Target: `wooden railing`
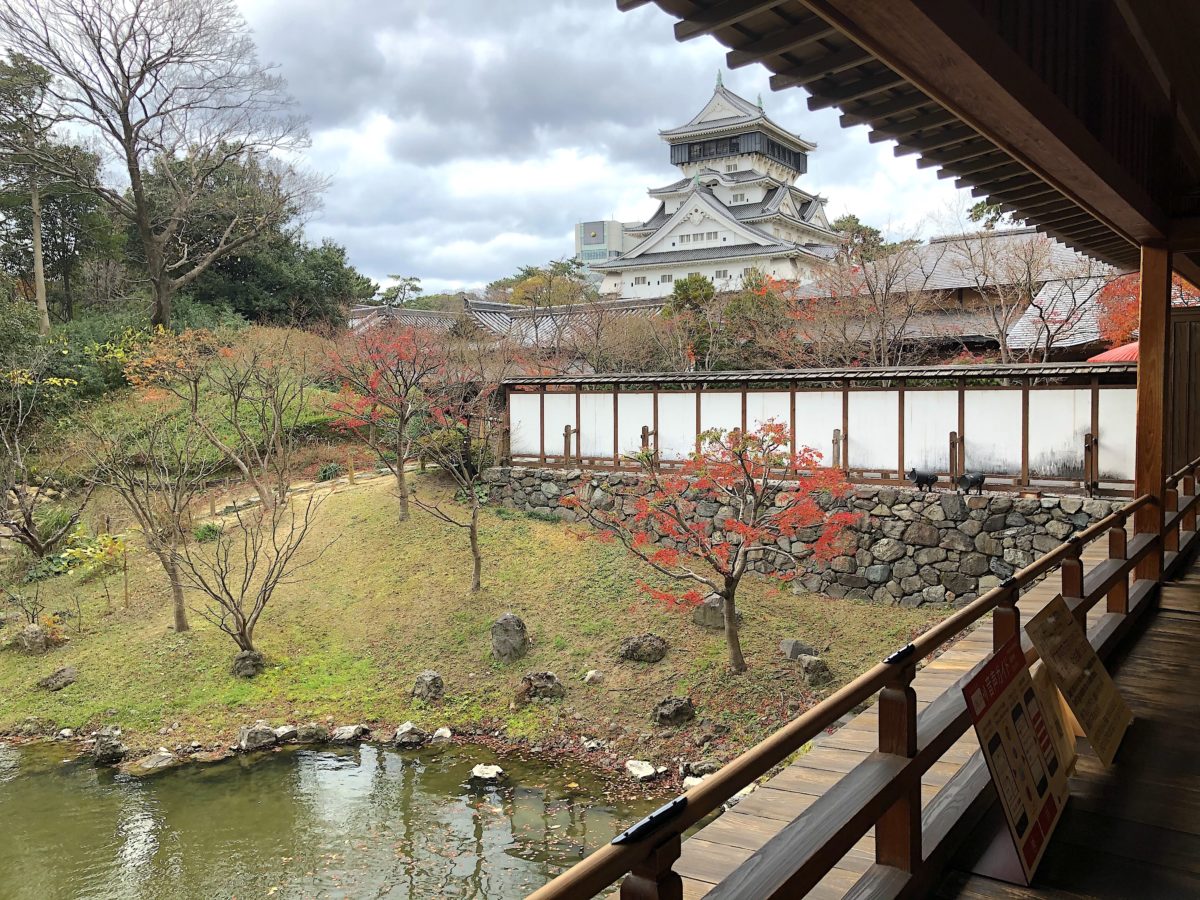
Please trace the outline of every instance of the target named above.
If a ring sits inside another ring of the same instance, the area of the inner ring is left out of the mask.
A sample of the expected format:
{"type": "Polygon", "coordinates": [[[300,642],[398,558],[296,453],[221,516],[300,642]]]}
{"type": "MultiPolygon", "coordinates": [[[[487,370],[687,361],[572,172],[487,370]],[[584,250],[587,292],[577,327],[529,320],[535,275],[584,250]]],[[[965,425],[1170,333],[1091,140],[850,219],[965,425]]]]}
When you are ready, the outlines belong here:
{"type": "Polygon", "coordinates": [[[1087,632],[1095,648],[1105,656],[1153,601],[1160,580],[1131,577],[1140,564],[1157,556],[1164,579],[1181,562],[1196,540],[1198,458],[1165,481],[1162,531],[1126,533],[1130,516],[1159,504],[1153,495],[1142,495],[1039,558],[858,677],[632,829],[531,894],[531,900],[591,897],[629,873],[620,886],[622,900],[680,900],[683,882],[672,866],[680,855],[683,833],[865,702],[878,695],[878,749],[848,773],[705,896],[712,898],[803,897],[874,826],[876,859],[848,896],[857,898],[911,896],[927,888],[958,839],[951,836],[969,809],[990,801],[988,773],[978,753],[952,777],[924,811],[921,806],[921,778],[966,731],[970,720],[960,688],[953,686],[920,711],[912,684],[919,663],[991,612],[995,648],[1019,633],[1029,661],[1038,655],[1021,631],[1019,601],[1022,590],[1058,569],[1063,597],[1079,621],[1103,598],[1107,609],[1087,632]],[[1084,546],[1107,537],[1108,557],[1085,572],[1081,556],[1084,546]]]}

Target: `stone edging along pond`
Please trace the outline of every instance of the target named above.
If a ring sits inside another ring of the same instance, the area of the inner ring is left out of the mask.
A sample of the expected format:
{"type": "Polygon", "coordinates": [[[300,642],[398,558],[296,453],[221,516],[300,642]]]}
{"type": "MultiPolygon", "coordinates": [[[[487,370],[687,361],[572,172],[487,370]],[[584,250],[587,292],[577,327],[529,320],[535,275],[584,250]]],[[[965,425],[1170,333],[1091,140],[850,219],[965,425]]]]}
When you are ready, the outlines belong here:
{"type": "MultiPolygon", "coordinates": [[[[784,549],[799,561],[795,590],[909,606],[966,603],[1083,529],[1121,507],[1125,502],[1075,497],[1016,498],[1006,494],[963,495],[949,491],[922,492],[892,487],[859,486],[837,506],[865,514],[847,533],[845,553],[824,564],[812,558],[809,546],[818,536],[819,528],[804,529],[784,549]]],[[[636,473],[586,473],[579,469],[496,467],[485,473],[491,501],[513,509],[574,523],[577,513],[559,503],[563,495],[600,492],[597,507],[611,509],[616,500],[605,488],[638,486],[644,482],[636,473]]],[[[764,575],[797,567],[792,558],[766,551],[754,565],[764,575]]],[[[715,532],[732,511],[713,502],[697,502],[695,519],[713,522],[715,532]]],[[[632,502],[627,500],[625,512],[632,515],[632,502]]]]}

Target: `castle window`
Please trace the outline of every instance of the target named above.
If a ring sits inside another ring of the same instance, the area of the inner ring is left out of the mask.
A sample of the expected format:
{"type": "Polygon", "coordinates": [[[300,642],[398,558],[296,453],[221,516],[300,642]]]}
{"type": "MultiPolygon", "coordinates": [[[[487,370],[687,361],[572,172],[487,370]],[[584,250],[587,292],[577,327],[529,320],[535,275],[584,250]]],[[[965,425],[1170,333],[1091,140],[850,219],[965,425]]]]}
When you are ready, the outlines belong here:
{"type": "Polygon", "coordinates": [[[692,239],[692,234],[680,234],[679,237],[679,243],[690,243],[692,239]]]}
{"type": "Polygon", "coordinates": [[[660,278],[660,283],[672,283],[674,278],[673,274],[663,274],[660,278]]]}
{"type": "Polygon", "coordinates": [[[719,269],[715,271],[714,276],[717,279],[727,279],[729,276],[729,271],[726,269],[719,269]]]}
{"type": "Polygon", "coordinates": [[[732,203],[742,203],[746,202],[746,193],[734,193],[732,196],[732,203]]]}
{"type": "Polygon", "coordinates": [[[726,164],[725,169],[726,173],[736,172],[738,168],[736,164],[726,164]]]}
{"type": "Polygon", "coordinates": [[[705,240],[716,240],[719,232],[713,231],[710,232],[706,232],[705,236],[705,240]]]}
{"type": "Polygon", "coordinates": [[[634,285],[648,285],[648,276],[635,276],[633,282],[634,285]]]}
{"type": "Polygon", "coordinates": [[[700,277],[702,273],[698,272],[689,272],[687,277],[700,277]]]}

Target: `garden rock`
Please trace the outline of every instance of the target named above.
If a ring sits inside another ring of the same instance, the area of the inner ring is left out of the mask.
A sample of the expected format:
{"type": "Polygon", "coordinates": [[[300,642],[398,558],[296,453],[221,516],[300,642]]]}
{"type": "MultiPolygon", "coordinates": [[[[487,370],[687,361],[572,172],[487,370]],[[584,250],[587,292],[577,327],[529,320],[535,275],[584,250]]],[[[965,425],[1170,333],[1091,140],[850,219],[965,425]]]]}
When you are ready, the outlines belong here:
{"type": "Polygon", "coordinates": [[[411,721],[407,721],[397,729],[393,738],[393,743],[396,747],[404,749],[411,749],[420,747],[426,743],[429,738],[428,734],[416,726],[411,721]]]}
{"type": "Polygon", "coordinates": [[[437,744],[450,742],[453,736],[450,728],[444,726],[436,729],[430,739],[430,743],[437,744]]]}
{"type": "Polygon", "coordinates": [[[494,622],[491,628],[492,655],[501,662],[513,662],[525,656],[529,649],[530,644],[526,627],[522,619],[511,612],[507,612],[494,622]]]}
{"type": "Polygon", "coordinates": [[[656,724],[666,726],[676,726],[684,724],[695,718],[695,709],[690,698],[667,697],[660,701],[653,709],[651,719],[656,724]]]}
{"type": "Polygon", "coordinates": [[[798,658],[799,668],[810,685],[822,684],[831,680],[832,676],[827,664],[816,655],[803,655],[798,658]]]}
{"type": "Polygon", "coordinates": [[[77,679],[78,673],[75,666],[66,666],[58,669],[50,675],[38,681],[38,686],[52,692],[57,692],[74,683],[77,679]]]}
{"type": "Polygon", "coordinates": [[[18,643],[21,649],[26,653],[38,655],[46,653],[50,646],[49,633],[43,626],[35,624],[30,624],[25,626],[18,636],[18,643]]]}
{"type": "Polygon", "coordinates": [[[230,672],[236,677],[249,679],[261,674],[265,667],[265,661],[261,652],[243,650],[236,654],[230,672]]]}
{"type": "Polygon", "coordinates": [[[127,749],[121,740],[121,728],[114,726],[106,726],[96,732],[92,753],[94,765],[114,765],[120,762],[126,755],[127,749]]]}
{"type": "Polygon", "coordinates": [[[872,545],[871,552],[875,559],[885,563],[895,561],[906,555],[905,545],[900,541],[890,538],[883,538],[872,545]]]}
{"type": "Polygon", "coordinates": [[[478,764],[471,769],[470,778],[472,782],[492,784],[497,783],[504,777],[505,773],[503,769],[498,765],[478,764]]]}
{"type": "MultiPolygon", "coordinates": [[[[724,600],[719,594],[711,593],[693,609],[692,618],[693,623],[702,627],[712,629],[721,629],[725,628],[724,615],[724,600]]],[[[736,612],[736,618],[738,625],[742,622],[742,613],[736,612]]]]}
{"type": "Polygon", "coordinates": [[[153,753],[138,761],[136,768],[143,772],[155,772],[176,766],[182,763],[181,759],[164,747],[160,747],[153,753]]]}
{"type": "Polygon", "coordinates": [[[517,691],[517,702],[526,703],[538,699],[562,699],[566,693],[565,687],[554,673],[548,672],[530,672],[523,675],[517,691]]]}
{"type": "Polygon", "coordinates": [[[427,702],[434,702],[440,700],[444,693],[444,681],[437,671],[427,670],[420,673],[416,678],[412,693],[413,698],[427,702]]]}
{"type": "Polygon", "coordinates": [[[818,650],[812,646],[798,639],[785,639],[781,641],[781,651],[786,658],[795,660],[803,656],[819,656],[818,650]]]}
{"type": "Polygon", "coordinates": [[[586,672],[582,679],[584,683],[590,685],[602,683],[604,679],[603,673],[599,670],[591,669],[586,672]]]}
{"type": "Polygon", "coordinates": [[[647,782],[652,781],[658,777],[664,770],[655,766],[647,761],[630,759],[626,761],[625,766],[626,771],[631,777],[640,782],[647,782]]]}
{"type": "Polygon", "coordinates": [[[328,741],[330,736],[328,730],[325,725],[315,722],[309,722],[297,726],[295,739],[300,743],[324,743],[328,741]]]}
{"type": "Polygon", "coordinates": [[[627,660],[651,663],[658,662],[664,658],[668,649],[667,641],[663,638],[652,633],[648,633],[630,637],[622,641],[619,650],[619,656],[627,660]]]}
{"type": "Polygon", "coordinates": [[[296,741],[298,737],[298,730],[295,725],[285,724],[274,729],[277,743],[282,743],[296,741]]]}
{"type": "Polygon", "coordinates": [[[362,724],[353,724],[335,728],[330,736],[330,741],[334,743],[353,743],[361,741],[369,735],[370,729],[366,726],[362,724]]]}
{"type": "Polygon", "coordinates": [[[712,776],[685,776],[682,782],[682,786],[685,791],[702,784],[705,780],[712,776]]]}
{"type": "Polygon", "coordinates": [[[250,726],[244,726],[239,731],[235,747],[242,752],[250,752],[268,748],[275,745],[278,739],[274,728],[264,721],[260,720],[250,726]]]}

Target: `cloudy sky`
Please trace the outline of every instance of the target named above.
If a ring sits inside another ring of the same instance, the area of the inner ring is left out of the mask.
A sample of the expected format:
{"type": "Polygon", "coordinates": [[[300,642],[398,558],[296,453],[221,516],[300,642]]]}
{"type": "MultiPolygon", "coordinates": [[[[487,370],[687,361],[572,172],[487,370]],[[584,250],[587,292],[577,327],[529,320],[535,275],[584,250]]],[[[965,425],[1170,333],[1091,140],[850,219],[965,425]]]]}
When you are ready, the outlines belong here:
{"type": "MultiPolygon", "coordinates": [[[[640,219],[654,212],[645,190],[677,178],[657,131],[689,120],[710,97],[725,49],[708,37],[680,45],[672,36],[673,19],[652,5],[622,15],[611,0],[403,0],[387,3],[326,0],[241,0],[263,59],[276,64],[311,123],[310,166],[332,178],[323,208],[307,223],[310,240],[329,238],[347,246],[352,264],[379,281],[391,273],[419,275],[427,291],[477,287],[519,268],[573,254],[573,224],[596,218],[640,219]]],[[[724,71],[725,85],[751,100],[761,93],[771,118],[819,145],[799,185],[827,197],[831,218],[846,212],[900,234],[937,229],[928,222],[960,202],[950,182],[916,167],[913,157],[894,158],[891,145],[868,144],[865,128],[840,129],[835,111],[808,112],[801,90],[771,93],[765,68],[724,71]]]]}

